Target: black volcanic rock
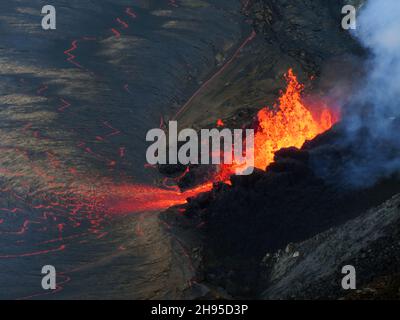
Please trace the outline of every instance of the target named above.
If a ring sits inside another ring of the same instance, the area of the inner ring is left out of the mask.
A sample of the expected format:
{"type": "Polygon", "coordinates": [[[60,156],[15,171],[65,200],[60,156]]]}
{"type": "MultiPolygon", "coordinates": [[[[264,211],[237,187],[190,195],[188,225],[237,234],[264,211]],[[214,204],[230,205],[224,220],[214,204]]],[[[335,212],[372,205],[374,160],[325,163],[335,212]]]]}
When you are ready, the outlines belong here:
{"type": "Polygon", "coordinates": [[[204,225],[202,232],[204,240],[205,269],[210,268],[215,275],[215,268],[221,272],[217,284],[225,288],[229,281],[237,286],[232,294],[242,296],[251,294],[237,289],[247,287],[255,289],[258,279],[259,263],[266,252],[273,252],[291,243],[303,241],[356,217],[366,210],[378,205],[400,191],[400,186],[396,180],[385,180],[367,189],[349,189],[326,183],[314,174],[308,158],[315,148],[324,148],[329,149],[329,145],[323,145],[333,133],[329,132],[317,138],[321,143],[299,150],[293,148],[281,150],[276,154],[275,162],[270,165],[266,172],[257,170],[250,176],[232,176],[232,186],[213,190],[208,196],[204,195],[199,200],[193,199],[188,204],[187,215],[200,217],[204,225]],[[230,277],[223,276],[229,273],[230,277]]]}

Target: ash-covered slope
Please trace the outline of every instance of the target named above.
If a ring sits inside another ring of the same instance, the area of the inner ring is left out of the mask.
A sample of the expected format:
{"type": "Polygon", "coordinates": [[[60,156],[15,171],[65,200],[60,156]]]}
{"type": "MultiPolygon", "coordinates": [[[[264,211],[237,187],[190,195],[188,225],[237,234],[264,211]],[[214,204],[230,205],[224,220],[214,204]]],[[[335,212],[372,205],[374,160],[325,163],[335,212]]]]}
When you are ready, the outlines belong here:
{"type": "Polygon", "coordinates": [[[390,285],[390,278],[395,279],[400,270],[400,195],[396,195],[382,205],[367,212],[339,227],[330,230],[301,243],[288,245],[284,251],[280,250],[276,254],[266,256],[263,261],[265,282],[260,286],[266,288],[261,296],[265,299],[335,299],[343,297],[354,298],[384,298],[399,299],[399,285],[389,296],[386,289],[397,286],[394,284],[390,285]],[[343,291],[341,281],[344,276],[341,272],[342,266],[351,265],[356,268],[357,291],[348,296],[349,292],[343,291]],[[386,281],[382,287],[378,284],[386,281]]]}
{"type": "Polygon", "coordinates": [[[350,89],[350,83],[355,82],[358,75],[353,71],[355,60],[351,57],[361,55],[363,51],[357,42],[346,31],[341,28],[341,8],[348,1],[298,0],[252,0],[244,10],[257,34],[255,38],[246,44],[233,61],[225,60],[226,68],[195,96],[178,117],[179,124],[182,128],[186,127],[203,128],[216,123],[217,119],[223,119],[228,127],[237,128],[252,121],[252,117],[265,105],[273,105],[285,84],[282,76],[289,68],[293,68],[301,83],[310,84],[310,78],[315,78],[316,94],[325,95],[336,81],[341,81],[344,88],[350,89]],[[329,78],[327,82],[325,73],[329,73],[329,78]]]}

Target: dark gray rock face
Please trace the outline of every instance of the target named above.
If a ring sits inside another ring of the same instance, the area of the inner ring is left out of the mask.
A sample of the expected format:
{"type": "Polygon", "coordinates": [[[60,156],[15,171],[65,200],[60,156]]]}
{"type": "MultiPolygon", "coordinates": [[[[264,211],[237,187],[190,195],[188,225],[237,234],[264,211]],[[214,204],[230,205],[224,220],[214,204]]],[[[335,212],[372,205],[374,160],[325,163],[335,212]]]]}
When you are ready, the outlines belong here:
{"type": "Polygon", "coordinates": [[[348,32],[341,28],[341,21],[342,17],[341,13],[342,7],[349,1],[332,1],[314,0],[296,1],[285,0],[281,1],[277,0],[260,0],[255,2],[253,8],[254,22],[255,28],[265,36],[266,40],[280,47],[281,51],[286,53],[301,63],[302,67],[307,73],[312,74],[320,71],[324,63],[332,57],[350,53],[353,50],[357,50],[358,45],[352,40],[348,32]]]}
{"type": "Polygon", "coordinates": [[[249,125],[260,108],[267,105],[272,106],[275,102],[281,89],[285,87],[285,82],[282,76],[291,67],[298,76],[300,81],[307,85],[308,92],[315,88],[317,94],[324,95],[332,88],[332,84],[346,81],[345,88],[351,82],[356,82],[358,75],[350,70],[356,62],[352,57],[362,55],[363,51],[358,44],[347,32],[341,28],[341,9],[344,1],[300,0],[291,1],[287,0],[253,0],[244,12],[251,22],[257,36],[245,45],[233,61],[226,66],[225,70],[216,77],[195,97],[191,100],[185,111],[178,118],[182,127],[204,128],[216,123],[217,119],[223,119],[227,126],[238,128],[245,124],[249,125]],[[331,73],[327,82],[325,73],[331,73]],[[309,79],[315,77],[315,82],[309,79]]]}
{"type": "Polygon", "coordinates": [[[262,264],[266,269],[263,275],[266,280],[263,285],[265,289],[261,297],[265,299],[337,299],[345,296],[350,293],[342,289],[341,281],[344,276],[341,272],[343,266],[348,265],[354,266],[356,270],[357,288],[361,289],[378,277],[399,274],[400,267],[400,195],[396,195],[382,205],[367,212],[339,227],[327,231],[301,243],[288,245],[286,249],[265,257],[262,264]]]}

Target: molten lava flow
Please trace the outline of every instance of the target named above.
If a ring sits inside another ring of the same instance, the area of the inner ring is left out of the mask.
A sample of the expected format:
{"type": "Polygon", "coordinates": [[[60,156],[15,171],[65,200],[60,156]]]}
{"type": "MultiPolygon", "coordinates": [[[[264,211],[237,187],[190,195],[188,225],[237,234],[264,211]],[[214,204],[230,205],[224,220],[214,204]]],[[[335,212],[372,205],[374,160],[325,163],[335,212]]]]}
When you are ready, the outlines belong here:
{"type": "MultiPolygon", "coordinates": [[[[310,108],[306,106],[301,97],[304,86],[299,83],[291,68],[285,76],[287,83],[287,88],[282,94],[274,108],[265,107],[258,112],[258,127],[255,134],[254,145],[254,166],[262,170],[266,170],[267,166],[273,162],[275,152],[283,148],[292,147],[300,148],[304,143],[331,128],[338,118],[327,106],[319,106],[317,112],[312,112],[310,108]]],[[[238,169],[245,169],[244,165],[236,164],[230,165],[221,165],[220,170],[210,181],[195,188],[182,192],[178,190],[161,189],[145,186],[124,186],[112,191],[113,196],[117,195],[118,201],[112,207],[114,212],[121,213],[160,210],[172,206],[186,203],[186,199],[211,190],[214,182],[221,182],[230,183],[230,177],[238,169]]],[[[218,120],[217,125],[222,125],[222,121],[218,120]]]]}
{"type": "MultiPolygon", "coordinates": [[[[1,147],[2,151],[18,155],[30,163],[32,171],[47,187],[44,193],[31,193],[29,183],[23,183],[21,194],[10,188],[1,188],[0,191],[13,201],[14,207],[0,207],[0,240],[6,239],[8,245],[1,248],[0,259],[12,259],[47,254],[61,254],[72,246],[78,246],[84,243],[87,237],[94,237],[97,241],[107,236],[109,232],[109,221],[115,214],[124,214],[160,211],[172,206],[185,204],[189,198],[211,190],[214,182],[230,183],[230,177],[238,169],[246,169],[237,164],[221,166],[220,172],[207,182],[189,190],[183,192],[177,187],[170,187],[167,182],[161,187],[132,184],[117,185],[105,178],[86,179],[74,168],[65,167],[77,181],[73,184],[65,182],[57,182],[54,175],[49,173],[33,162],[29,154],[20,148],[1,147]],[[25,203],[24,193],[35,198],[35,202],[25,203]],[[32,246],[26,247],[20,245],[28,238],[32,246]]],[[[306,105],[301,96],[304,88],[290,69],[286,75],[287,87],[273,108],[266,107],[258,112],[254,146],[255,167],[264,170],[273,162],[275,152],[282,148],[293,147],[300,148],[307,141],[330,128],[339,119],[329,108],[322,104],[313,107],[306,105]]],[[[50,149],[46,154],[48,158],[48,164],[56,174],[64,165],[50,149]]],[[[105,143],[106,139],[121,134],[120,130],[114,128],[107,122],[103,122],[103,126],[107,128],[107,132],[96,140],[105,143]]],[[[100,156],[89,147],[83,140],[77,144],[86,152],[109,165],[110,159],[100,156]]],[[[24,178],[25,173],[11,171],[7,169],[0,169],[2,175],[24,178]]],[[[63,104],[58,111],[67,113],[71,105],[67,100],[60,99],[63,104]]],[[[125,147],[119,146],[117,153],[122,160],[125,155],[125,147]]],[[[32,125],[27,123],[22,132],[27,133],[32,125]]],[[[139,224],[135,233],[139,236],[143,234],[139,224]]],[[[37,139],[42,137],[38,134],[34,134],[37,139]]],[[[222,120],[216,124],[223,126],[222,120]]],[[[189,173],[189,168],[183,174],[189,173]]]]}
{"type": "Polygon", "coordinates": [[[279,99],[279,105],[276,110],[270,109],[266,107],[259,111],[258,115],[259,129],[256,133],[255,138],[255,167],[264,170],[273,160],[275,152],[283,148],[292,147],[300,148],[306,141],[314,138],[332,127],[335,118],[328,108],[321,111],[321,115],[318,117],[311,112],[303,103],[301,96],[304,86],[299,83],[291,68],[285,76],[287,81],[287,89],[279,99]]]}
{"type": "MultiPolygon", "coordinates": [[[[302,99],[303,85],[299,83],[291,68],[286,75],[287,87],[273,108],[266,107],[260,110],[257,117],[258,123],[254,141],[254,166],[259,169],[266,170],[267,166],[273,162],[275,152],[283,148],[294,147],[300,148],[304,143],[331,128],[338,118],[326,105],[318,106],[318,111],[312,112],[310,107],[306,106],[302,99]]],[[[214,182],[224,182],[230,184],[230,176],[234,174],[237,169],[245,169],[246,164],[233,164],[231,165],[221,165],[220,170],[210,181],[192,189],[182,192],[177,188],[173,190],[146,186],[134,185],[121,186],[113,189],[112,194],[115,202],[108,206],[116,213],[123,213],[161,210],[171,206],[178,205],[186,203],[186,199],[211,190],[214,182]]],[[[222,121],[218,120],[217,125],[222,125],[222,121]]]]}
{"type": "MultiPolygon", "coordinates": [[[[291,68],[285,76],[287,83],[287,88],[282,94],[274,108],[265,107],[259,111],[257,117],[258,123],[258,127],[255,134],[254,145],[254,166],[259,169],[266,170],[267,166],[273,162],[275,152],[283,148],[293,147],[300,148],[307,140],[311,140],[320,134],[331,128],[338,118],[332,111],[325,106],[319,108],[318,112],[312,112],[304,103],[301,96],[304,86],[299,83],[291,68]]],[[[221,171],[218,176],[219,181],[223,181],[233,174],[238,165],[225,165],[221,167],[221,171]]]]}
{"type": "Polygon", "coordinates": [[[182,192],[177,188],[174,190],[154,187],[143,185],[133,185],[113,186],[110,191],[111,197],[106,203],[106,207],[111,208],[107,211],[112,214],[118,214],[137,213],[147,211],[152,211],[165,210],[165,209],[173,206],[185,204],[188,198],[194,197],[199,194],[210,191],[214,185],[210,182],[186,191],[182,192]]]}
{"type": "MultiPolygon", "coordinates": [[[[306,107],[301,97],[304,86],[299,83],[291,68],[285,76],[287,83],[287,88],[282,94],[274,108],[266,107],[259,111],[257,119],[258,123],[254,141],[254,167],[264,170],[273,162],[275,152],[283,148],[292,147],[300,148],[306,140],[311,140],[319,134],[329,129],[338,120],[333,112],[325,106],[318,106],[318,112],[312,112],[310,107],[306,107]]],[[[108,184],[108,191],[104,193],[104,207],[108,209],[108,213],[117,214],[135,213],[146,211],[156,211],[163,210],[169,207],[186,203],[188,198],[197,196],[201,193],[211,191],[214,182],[221,182],[230,183],[230,176],[235,173],[236,169],[245,169],[242,165],[234,164],[232,165],[221,165],[220,172],[207,182],[187,191],[181,192],[177,186],[173,187],[164,182],[164,187],[149,186],[134,184],[118,185],[108,184]]],[[[223,121],[219,120],[217,125],[223,125],[223,121]]],[[[188,174],[189,168],[182,175],[188,174]]],[[[119,132],[111,127],[115,133],[119,132]]]]}

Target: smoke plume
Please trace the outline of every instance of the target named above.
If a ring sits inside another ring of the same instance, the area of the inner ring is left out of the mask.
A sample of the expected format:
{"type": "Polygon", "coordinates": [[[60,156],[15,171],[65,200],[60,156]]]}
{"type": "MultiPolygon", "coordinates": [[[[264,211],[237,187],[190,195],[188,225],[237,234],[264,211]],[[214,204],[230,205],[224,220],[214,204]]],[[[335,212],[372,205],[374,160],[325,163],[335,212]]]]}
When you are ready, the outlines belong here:
{"type": "MultiPolygon", "coordinates": [[[[346,149],[347,155],[341,158],[342,163],[339,172],[335,172],[336,180],[339,176],[341,182],[355,187],[368,186],[382,178],[390,176],[400,171],[400,32],[400,0],[369,0],[359,9],[356,29],[352,35],[368,50],[369,56],[365,64],[365,78],[360,79],[360,83],[347,104],[343,109],[343,118],[342,125],[345,132],[340,144],[341,150],[346,149]]],[[[327,168],[332,168],[332,159],[319,166],[320,173],[332,175],[332,171],[327,168]]]]}

